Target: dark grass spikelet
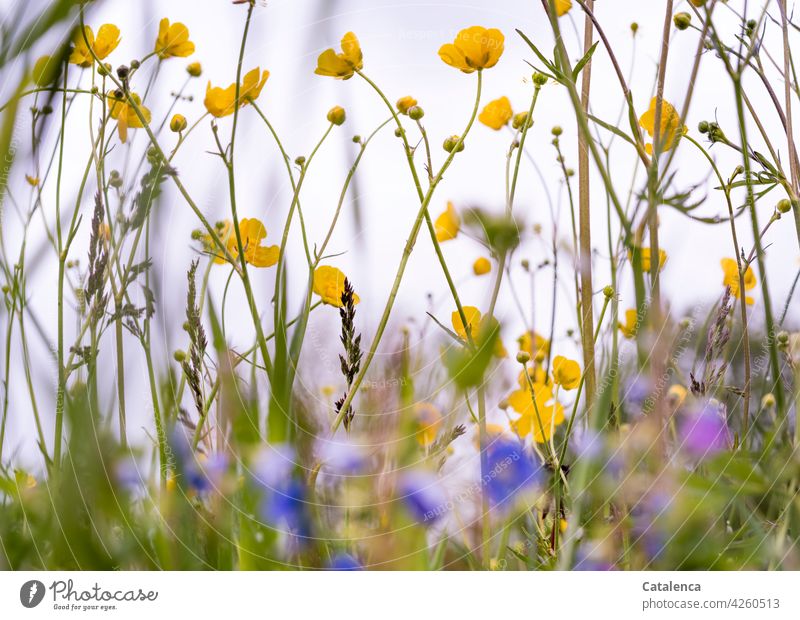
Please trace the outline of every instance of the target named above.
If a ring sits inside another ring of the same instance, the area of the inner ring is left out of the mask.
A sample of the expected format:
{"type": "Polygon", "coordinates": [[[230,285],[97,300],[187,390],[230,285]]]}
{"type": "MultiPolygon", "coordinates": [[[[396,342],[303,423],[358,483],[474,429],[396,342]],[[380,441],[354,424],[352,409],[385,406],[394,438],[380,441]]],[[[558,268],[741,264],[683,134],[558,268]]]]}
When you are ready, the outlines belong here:
{"type": "Polygon", "coordinates": [[[694,394],[699,396],[711,391],[723,380],[727,369],[727,361],[718,362],[730,338],[730,330],[727,323],[733,304],[730,287],[726,287],[718,310],[708,330],[704,358],[704,371],[702,381],[698,382],[695,377],[691,376],[691,389],[694,394]]]}
{"type": "Polygon", "coordinates": [[[188,287],[186,313],[187,321],[187,330],[190,340],[188,355],[182,362],[182,367],[187,379],[197,411],[202,415],[205,400],[202,385],[203,361],[207,345],[207,340],[200,316],[200,310],[197,304],[196,279],[196,270],[200,261],[194,260],[187,274],[188,287]]]}
{"type": "MultiPolygon", "coordinates": [[[[346,380],[349,393],[355,377],[359,372],[362,358],[361,341],[361,335],[355,333],[355,310],[354,291],[349,280],[345,277],[344,284],[344,290],[341,296],[342,305],[339,311],[342,326],[340,340],[344,349],[344,355],[339,355],[341,371],[346,380]]],[[[343,419],[344,426],[348,431],[355,414],[351,405],[343,419]]],[[[335,402],[336,411],[339,413],[347,395],[347,392],[335,402]]]]}
{"type": "Polygon", "coordinates": [[[106,245],[103,241],[101,228],[103,224],[105,212],[100,192],[95,195],[95,205],[92,219],[88,259],[88,271],[84,293],[84,300],[86,307],[94,322],[100,321],[107,302],[107,296],[104,292],[105,273],[108,261],[108,250],[106,245]]]}

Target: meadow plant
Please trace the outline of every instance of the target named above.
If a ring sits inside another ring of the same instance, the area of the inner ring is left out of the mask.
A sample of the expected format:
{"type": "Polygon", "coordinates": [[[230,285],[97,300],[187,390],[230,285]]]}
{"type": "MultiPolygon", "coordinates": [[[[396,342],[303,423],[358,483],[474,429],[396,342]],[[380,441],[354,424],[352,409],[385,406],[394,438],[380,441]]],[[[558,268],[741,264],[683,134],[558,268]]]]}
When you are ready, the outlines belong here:
{"type": "Polygon", "coordinates": [[[523,20],[548,25],[545,35],[457,23],[429,61],[452,67],[448,79],[470,83],[473,99],[452,101],[451,119],[436,118],[412,92],[388,93],[381,85],[387,72],[353,31],[326,42],[306,78],[360,83],[382,121],[353,137],[344,179],[315,164],[332,136],[351,130],[351,112],[333,101],[305,155],[291,156],[266,99],[272,71],[248,62],[254,14],[272,9],[252,0],[236,0],[239,50],[219,49],[231,70],[203,84],[202,54],[212,50],[169,14],[128,62],[116,51],[126,28],[96,19],[103,1],[53,0],[31,27],[11,31],[5,18],[0,51],[1,94],[0,257],[3,400],[0,433],[0,567],[17,569],[499,569],[800,569],[800,431],[796,420],[800,391],[797,272],[786,299],[777,299],[767,260],[778,228],[793,228],[800,248],[800,167],[796,139],[800,94],[796,65],[800,26],[788,0],[664,0],[650,3],[663,19],[663,32],[644,41],[633,23],[629,34],[654,60],[649,81],[630,81],[638,56],[604,29],[604,13],[615,8],[592,0],[531,0],[523,20]],[[360,244],[340,241],[367,161],[414,191],[402,253],[393,259],[386,298],[343,268],[341,255],[360,244]],[[666,215],[700,239],[710,226],[730,231],[729,252],[711,260],[720,280],[712,304],[679,309],[661,279],[672,259],[660,226],[666,215]],[[474,183],[495,187],[501,208],[465,206],[443,195],[448,170],[483,164],[469,142],[476,132],[494,132],[506,145],[502,181],[475,173],[474,183]],[[410,259],[421,244],[432,247],[446,305],[398,323],[410,259]],[[265,225],[262,208],[242,198],[241,184],[268,162],[291,189],[280,226],[265,225]],[[217,222],[182,170],[181,157],[192,147],[207,152],[191,164],[224,179],[223,218],[217,222]],[[466,303],[459,265],[445,251],[459,242],[478,248],[465,272],[486,291],[481,306],[466,303]],[[517,63],[529,98],[517,109],[492,74],[498,62],[517,63]],[[536,105],[556,92],[567,97],[569,126],[554,125],[545,139],[532,128],[552,125],[536,105]],[[731,88],[713,102],[693,97],[701,65],[726,76],[731,88]],[[193,216],[196,229],[162,229],[166,196],[193,216]],[[244,116],[260,131],[260,160],[239,157],[244,116]],[[527,197],[521,179],[541,179],[545,162],[561,192],[527,197]],[[161,70],[185,62],[185,80],[164,105],[161,70]],[[317,176],[326,180],[328,205],[305,199],[304,186],[317,176]],[[602,117],[592,102],[598,88],[618,108],[618,118],[602,117]],[[159,269],[184,272],[181,289],[158,287],[159,269]],[[338,343],[319,338],[315,320],[321,313],[340,335],[338,343]],[[391,143],[394,161],[370,160],[373,140],[391,143]],[[183,265],[169,258],[170,248],[189,244],[196,257],[183,265]],[[608,62],[615,80],[593,85],[592,67],[608,62]],[[695,49],[691,66],[672,63],[675,45],[695,49]],[[675,170],[678,150],[691,162],[693,185],[675,170]],[[665,95],[676,74],[689,86],[678,97],[665,95]],[[183,344],[165,350],[158,337],[169,330],[183,344]],[[723,107],[737,122],[723,127],[714,114],[723,107]],[[705,118],[694,128],[685,121],[694,108],[705,118]],[[525,52],[515,56],[505,47],[512,36],[525,52]],[[534,313],[538,297],[551,305],[549,314],[534,313]],[[528,248],[533,239],[545,253],[534,261],[528,248]],[[27,286],[45,272],[47,290],[27,286]],[[87,131],[89,150],[70,144],[87,131]],[[332,366],[339,377],[329,384],[322,367],[332,366]]]}

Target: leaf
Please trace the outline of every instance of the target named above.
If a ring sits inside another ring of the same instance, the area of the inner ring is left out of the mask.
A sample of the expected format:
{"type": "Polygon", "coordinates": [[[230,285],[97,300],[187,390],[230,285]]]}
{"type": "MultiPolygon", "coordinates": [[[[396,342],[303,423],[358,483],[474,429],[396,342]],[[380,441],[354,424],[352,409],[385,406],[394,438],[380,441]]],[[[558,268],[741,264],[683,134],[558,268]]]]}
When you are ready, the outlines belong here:
{"type": "Polygon", "coordinates": [[[598,45],[599,41],[597,41],[591,46],[587,52],[576,65],[573,70],[572,75],[573,81],[577,81],[577,79],[581,71],[590,61],[598,45]]]}
{"type": "Polygon", "coordinates": [[[516,28],[516,31],[528,45],[540,60],[554,75],[556,80],[562,81],[564,76],[558,69],[554,63],[545,57],[526,35],[520,30],[516,28]]]}
{"type": "Polygon", "coordinates": [[[590,120],[599,125],[603,128],[628,142],[629,143],[634,146],[636,145],[635,141],[627,134],[618,128],[590,114],[588,116],[590,120]]]}

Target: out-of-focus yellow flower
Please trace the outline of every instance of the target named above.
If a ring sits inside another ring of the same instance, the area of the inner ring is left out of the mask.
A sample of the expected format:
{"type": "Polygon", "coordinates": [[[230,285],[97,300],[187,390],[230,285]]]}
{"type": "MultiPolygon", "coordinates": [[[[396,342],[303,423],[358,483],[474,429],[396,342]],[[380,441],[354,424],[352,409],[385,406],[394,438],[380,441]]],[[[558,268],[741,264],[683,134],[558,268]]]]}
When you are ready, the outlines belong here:
{"type": "Polygon", "coordinates": [[[477,336],[477,330],[482,316],[480,311],[475,306],[463,306],[463,310],[467,325],[466,328],[460,314],[457,310],[451,313],[451,321],[455,332],[463,339],[467,340],[467,327],[473,339],[477,336]]]}
{"type": "Polygon", "coordinates": [[[513,116],[513,111],[509,99],[504,96],[497,99],[490,101],[483,109],[478,117],[480,122],[494,130],[499,130],[506,126],[513,116]]]}
{"type": "MultiPolygon", "coordinates": [[[[129,105],[128,100],[124,95],[122,99],[117,98],[118,92],[111,92],[107,98],[110,116],[117,121],[118,134],[121,142],[125,143],[127,139],[127,132],[128,128],[142,128],[143,125],[133,106],[129,105]]],[[[138,94],[131,92],[128,96],[140,110],[145,121],[149,123],[151,119],[151,114],[148,108],[141,104],[141,99],[138,94]]]]}
{"type": "Polygon", "coordinates": [[[401,98],[396,102],[396,106],[398,110],[402,114],[407,115],[410,108],[414,107],[418,103],[416,99],[410,96],[406,96],[401,98]]]}
{"type": "MultiPolygon", "coordinates": [[[[729,258],[723,258],[720,263],[724,273],[723,282],[724,286],[730,287],[732,294],[737,298],[741,298],[741,292],[739,284],[739,269],[736,260],[729,258]]],[[[756,287],[757,279],[752,269],[749,265],[746,270],[743,278],[744,282],[745,291],[749,291],[756,287]]],[[[745,297],[746,304],[751,305],[754,303],[754,299],[749,296],[745,297]]]]}
{"type": "MultiPolygon", "coordinates": [[[[663,151],[669,150],[675,147],[680,139],[680,137],[686,133],[687,129],[683,124],[681,119],[676,109],[666,100],[662,99],[659,135],[659,141],[661,142],[663,151]]],[[[648,132],[651,137],[654,137],[655,131],[655,122],[657,98],[653,97],[651,100],[649,109],[639,119],[640,126],[648,132]]],[[[653,151],[652,144],[646,144],[646,151],[651,155],[653,151]]]]}
{"type": "Polygon", "coordinates": [[[320,390],[323,395],[323,396],[328,397],[332,396],[336,391],[336,388],[332,385],[328,384],[324,386],[320,390]]]}
{"type": "Polygon", "coordinates": [[[667,394],[667,399],[673,408],[679,408],[684,402],[688,393],[685,387],[679,384],[675,384],[669,387],[667,394]]]}
{"type": "Polygon", "coordinates": [[[550,342],[545,338],[536,332],[528,331],[521,336],[517,340],[519,344],[519,349],[528,353],[532,359],[539,361],[543,360],[549,352],[550,348],[550,342]]]}
{"type": "Polygon", "coordinates": [[[479,26],[474,26],[462,30],[458,33],[453,43],[444,44],[440,48],[438,54],[445,63],[460,70],[465,73],[471,73],[477,70],[494,67],[504,51],[504,35],[498,30],[493,28],[489,29],[479,26]]]}
{"type": "Polygon", "coordinates": [[[38,186],[40,181],[38,177],[33,176],[25,174],[25,178],[27,182],[30,186],[34,187],[38,186]]]}
{"type": "Polygon", "coordinates": [[[58,72],[58,62],[50,56],[46,55],[39,58],[34,65],[31,76],[34,83],[38,86],[43,87],[48,86],[53,83],[58,72]]]}
{"type": "MultiPolygon", "coordinates": [[[[269,267],[274,265],[278,262],[280,251],[278,246],[262,246],[261,241],[267,237],[267,232],[263,223],[255,218],[244,218],[239,223],[239,228],[245,261],[255,267],[269,267]]],[[[238,245],[234,229],[227,237],[227,248],[233,258],[238,257],[238,245]]]]}
{"type": "MultiPolygon", "coordinates": [[[[647,247],[638,248],[638,252],[640,256],[642,270],[645,272],[649,272],[651,268],[651,248],[647,247]]],[[[665,250],[659,248],[659,271],[662,270],[668,259],[668,256],[665,250]]],[[[632,260],[633,256],[629,249],[628,254],[629,260],[632,260]]]]}
{"type": "Polygon", "coordinates": [[[555,0],[556,16],[560,17],[564,15],[570,11],[572,7],[572,0],[555,0]]]}
{"type": "MultiPolygon", "coordinates": [[[[208,82],[204,103],[208,112],[218,118],[232,115],[236,108],[236,82],[226,88],[214,87],[208,82]]],[[[246,73],[243,77],[239,95],[240,107],[244,106],[258,98],[270,74],[267,70],[262,71],[257,67],[246,73]]]]}
{"type": "MultiPolygon", "coordinates": [[[[463,310],[471,338],[475,341],[479,334],[480,330],[487,326],[486,320],[490,317],[483,317],[480,311],[475,306],[463,306],[463,310]]],[[[451,317],[451,322],[456,334],[466,341],[468,340],[467,335],[467,331],[461,318],[460,314],[457,310],[452,312],[451,317]]],[[[507,352],[499,336],[494,345],[493,354],[495,357],[502,358],[507,356],[507,352]]]]}
{"type": "Polygon", "coordinates": [[[565,390],[571,390],[579,386],[581,375],[581,370],[578,362],[569,359],[562,356],[556,356],[552,362],[552,371],[554,383],[561,386],[565,390]]]}
{"type": "Polygon", "coordinates": [[[476,276],[484,275],[490,273],[492,266],[490,260],[484,257],[480,257],[473,263],[473,271],[476,276]]]}
{"type": "Polygon", "coordinates": [[[453,202],[448,202],[446,210],[435,219],[435,231],[437,241],[442,242],[455,239],[460,229],[460,218],[454,207],[453,202]]]}
{"type": "Polygon", "coordinates": [[[160,20],[158,36],[155,45],[154,52],[162,59],[173,57],[187,57],[194,53],[195,49],[195,44],[189,40],[189,30],[183,23],[177,22],[171,25],[168,18],[164,18],[160,20]]]}
{"type": "Polygon", "coordinates": [[[534,383],[532,392],[528,385],[511,393],[508,398],[508,403],[521,416],[511,424],[522,439],[533,432],[533,440],[538,443],[543,443],[549,440],[557,426],[564,422],[564,415],[563,406],[555,401],[551,387],[542,383],[534,383]]]}
{"type": "Polygon", "coordinates": [[[363,56],[359,41],[353,32],[347,32],[341,40],[342,53],[338,53],[332,48],[325,50],[318,58],[315,74],[325,76],[333,77],[337,79],[349,79],[358,71],[363,68],[363,56]]]}
{"type": "Polygon", "coordinates": [[[79,30],[74,36],[73,41],[74,47],[69,58],[69,62],[85,68],[93,65],[94,59],[92,52],[101,60],[106,58],[117,46],[120,40],[120,31],[118,27],[112,24],[104,24],[99,29],[96,38],[90,26],[84,26],[85,40],[83,34],[79,30]],[[87,47],[87,40],[91,48],[87,47]]]}
{"type": "MultiPolygon", "coordinates": [[[[313,292],[320,296],[323,302],[329,305],[337,307],[342,307],[342,302],[341,298],[344,291],[345,274],[337,268],[330,266],[319,266],[315,271],[313,279],[313,292]]],[[[355,304],[359,303],[360,299],[358,295],[354,293],[353,298],[355,304]]]]}
{"type": "Polygon", "coordinates": [[[424,402],[415,405],[415,413],[417,424],[416,439],[424,447],[432,445],[435,441],[440,428],[442,424],[442,417],[441,413],[437,407],[431,403],[424,402]]]}
{"type": "Polygon", "coordinates": [[[618,322],[618,328],[626,338],[634,338],[638,332],[639,324],[638,312],[634,309],[627,309],[625,312],[625,322],[618,322]]]}
{"type": "Polygon", "coordinates": [[[520,373],[518,377],[518,383],[521,388],[527,388],[528,384],[528,377],[534,383],[539,383],[543,384],[547,383],[547,376],[542,364],[536,363],[533,366],[529,365],[522,371],[520,373]]]}

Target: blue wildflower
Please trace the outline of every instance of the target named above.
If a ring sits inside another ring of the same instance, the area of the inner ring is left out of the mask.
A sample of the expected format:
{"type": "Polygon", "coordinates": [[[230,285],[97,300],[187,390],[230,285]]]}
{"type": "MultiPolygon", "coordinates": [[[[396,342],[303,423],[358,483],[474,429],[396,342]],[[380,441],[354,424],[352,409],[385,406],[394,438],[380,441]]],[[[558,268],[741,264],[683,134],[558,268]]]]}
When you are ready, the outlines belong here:
{"type": "Polygon", "coordinates": [[[493,509],[499,509],[504,510],[512,507],[519,493],[529,490],[538,485],[541,480],[541,469],[525,452],[521,444],[510,440],[499,439],[487,447],[487,470],[483,476],[483,484],[488,494],[490,505],[493,509]]]}
{"type": "Polygon", "coordinates": [[[690,456],[699,460],[712,457],[728,448],[730,439],[724,408],[720,405],[715,405],[708,401],[689,409],[679,425],[680,445],[681,449],[690,456]]]}
{"type": "Polygon", "coordinates": [[[328,567],[330,570],[341,571],[356,571],[363,570],[363,566],[351,555],[346,553],[338,553],[332,558],[328,567]]]}
{"type": "Polygon", "coordinates": [[[405,473],[401,476],[398,486],[398,492],[412,518],[419,523],[431,524],[440,518],[449,508],[448,501],[436,475],[429,472],[416,470],[405,473]]]}

